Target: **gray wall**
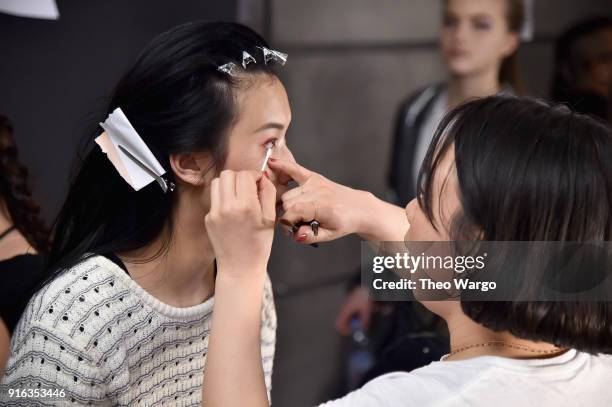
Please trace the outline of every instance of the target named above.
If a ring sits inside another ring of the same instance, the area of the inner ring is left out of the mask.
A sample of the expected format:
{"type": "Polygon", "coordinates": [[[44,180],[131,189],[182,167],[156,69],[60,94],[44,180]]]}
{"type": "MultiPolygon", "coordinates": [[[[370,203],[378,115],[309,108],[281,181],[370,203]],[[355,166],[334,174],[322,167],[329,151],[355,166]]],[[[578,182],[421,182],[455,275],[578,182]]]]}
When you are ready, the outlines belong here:
{"type": "MultiPolygon", "coordinates": [[[[239,3],[239,17],[268,35],[274,46],[289,53],[288,63],[283,72],[283,80],[288,90],[293,112],[293,123],[288,134],[288,141],[298,161],[336,181],[383,195],[385,174],[389,156],[392,120],[399,102],[417,88],[442,79],[444,74],[437,49],[437,36],[441,2],[435,0],[244,0],[239,3]]],[[[336,384],[343,374],[339,364],[341,344],[333,325],[338,309],[344,298],[344,283],[358,266],[360,245],[356,238],[324,245],[318,249],[297,246],[280,235],[276,241],[270,268],[276,289],[279,320],[277,355],[275,362],[273,400],[279,406],[310,405],[334,395],[336,384]]],[[[521,68],[529,93],[545,97],[550,83],[552,52],[551,41],[563,28],[580,18],[597,13],[612,13],[610,0],[535,0],[535,39],[523,45],[520,54],[521,68]]]]}

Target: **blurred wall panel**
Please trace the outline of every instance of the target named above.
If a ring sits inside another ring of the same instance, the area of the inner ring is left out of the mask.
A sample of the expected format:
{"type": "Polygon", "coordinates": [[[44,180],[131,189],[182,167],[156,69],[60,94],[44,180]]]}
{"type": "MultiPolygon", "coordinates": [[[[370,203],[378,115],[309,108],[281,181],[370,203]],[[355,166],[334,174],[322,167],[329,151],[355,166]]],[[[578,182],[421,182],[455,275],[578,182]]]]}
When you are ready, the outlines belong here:
{"type": "Polygon", "coordinates": [[[425,40],[435,38],[437,30],[437,19],[440,12],[440,3],[436,0],[313,0],[309,1],[291,0],[272,0],[271,5],[271,25],[273,38],[282,42],[315,43],[329,43],[344,42],[353,43],[362,41],[375,42],[388,42],[412,40],[425,40]]]}
{"type": "Polygon", "coordinates": [[[581,19],[587,18],[594,15],[602,15],[612,16],[612,3],[608,0],[535,0],[534,5],[534,14],[536,22],[536,31],[537,35],[546,37],[555,36],[564,29],[581,19]]]}

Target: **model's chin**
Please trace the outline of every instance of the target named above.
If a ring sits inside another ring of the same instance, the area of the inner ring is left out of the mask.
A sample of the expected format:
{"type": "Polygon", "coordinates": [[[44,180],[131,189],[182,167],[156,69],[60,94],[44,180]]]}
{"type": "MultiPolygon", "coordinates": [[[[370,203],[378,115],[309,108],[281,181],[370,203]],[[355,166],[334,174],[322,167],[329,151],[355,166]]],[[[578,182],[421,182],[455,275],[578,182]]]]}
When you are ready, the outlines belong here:
{"type": "Polygon", "coordinates": [[[465,58],[453,58],[447,61],[448,68],[451,75],[456,76],[464,76],[469,75],[473,73],[477,70],[472,61],[470,61],[465,58]]]}

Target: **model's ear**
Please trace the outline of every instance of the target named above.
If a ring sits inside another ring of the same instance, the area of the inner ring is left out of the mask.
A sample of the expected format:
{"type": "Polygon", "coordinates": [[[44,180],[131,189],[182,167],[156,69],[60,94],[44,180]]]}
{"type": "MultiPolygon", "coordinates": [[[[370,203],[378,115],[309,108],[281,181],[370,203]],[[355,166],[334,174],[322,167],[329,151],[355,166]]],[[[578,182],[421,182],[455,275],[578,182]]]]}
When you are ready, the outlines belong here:
{"type": "Polygon", "coordinates": [[[194,186],[199,186],[204,184],[206,171],[210,168],[211,162],[210,156],[208,154],[198,153],[180,153],[171,155],[169,160],[172,169],[177,179],[194,186]]]}
{"type": "Polygon", "coordinates": [[[508,33],[508,38],[505,46],[503,52],[504,57],[507,57],[515,53],[518,49],[520,45],[520,35],[517,33],[510,33],[509,35],[508,33]]]}

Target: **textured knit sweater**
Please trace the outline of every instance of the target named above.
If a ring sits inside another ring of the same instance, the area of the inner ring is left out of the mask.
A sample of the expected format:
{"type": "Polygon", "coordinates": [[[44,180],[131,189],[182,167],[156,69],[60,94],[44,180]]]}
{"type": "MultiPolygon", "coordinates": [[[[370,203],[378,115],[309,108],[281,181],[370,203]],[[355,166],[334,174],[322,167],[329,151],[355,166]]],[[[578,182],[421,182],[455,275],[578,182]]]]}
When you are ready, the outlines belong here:
{"type": "MultiPolygon", "coordinates": [[[[195,306],[184,308],[172,307],[158,300],[142,288],[119,266],[103,256],[95,256],[84,261],[63,273],[40,290],[30,301],[13,335],[11,346],[11,355],[2,384],[2,405],[48,405],[191,406],[201,406],[203,374],[207,351],[214,298],[195,306]],[[9,389],[54,389],[63,391],[64,397],[9,398],[9,389]]],[[[261,338],[261,352],[266,384],[269,393],[275,345],[276,316],[269,279],[265,285],[262,313],[261,338]]]]}

